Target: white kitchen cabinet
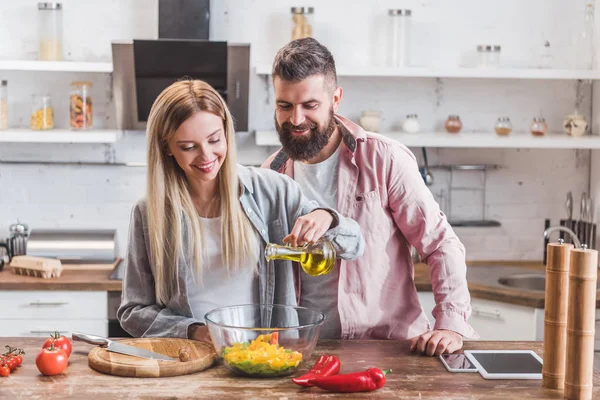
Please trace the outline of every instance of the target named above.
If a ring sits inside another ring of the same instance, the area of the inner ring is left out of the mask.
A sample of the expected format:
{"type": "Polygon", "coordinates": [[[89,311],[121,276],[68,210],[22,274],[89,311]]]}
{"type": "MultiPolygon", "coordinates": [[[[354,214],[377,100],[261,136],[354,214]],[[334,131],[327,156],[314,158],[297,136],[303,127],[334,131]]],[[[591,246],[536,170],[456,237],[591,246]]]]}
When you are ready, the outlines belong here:
{"type": "MultiPolygon", "coordinates": [[[[544,309],[522,306],[502,302],[471,298],[472,314],[468,321],[480,336],[480,340],[507,340],[528,341],[532,340],[543,341],[544,331],[544,309]]],[[[418,292],[419,301],[433,327],[435,321],[431,313],[435,303],[432,292],[418,292]]],[[[595,343],[595,350],[600,351],[600,310],[596,310],[595,343]]]]}
{"type": "MultiPolygon", "coordinates": [[[[520,341],[543,340],[543,326],[544,310],[501,302],[472,298],[471,303],[472,309],[472,313],[468,322],[477,332],[480,336],[480,340],[515,340],[520,341]]],[[[435,321],[431,313],[435,303],[432,292],[418,292],[419,299],[424,310],[433,327],[435,321]]]]}
{"type": "Polygon", "coordinates": [[[0,319],[0,336],[31,337],[48,337],[56,331],[63,335],[70,337],[73,332],[82,332],[107,337],[108,335],[108,320],[106,319],[59,319],[55,320],[49,319],[0,319]]]}
{"type": "Polygon", "coordinates": [[[74,331],[80,331],[93,334],[106,336],[108,332],[107,291],[52,291],[46,290],[36,291],[24,290],[22,291],[0,291],[0,336],[47,336],[55,330],[69,335],[74,331]]]}

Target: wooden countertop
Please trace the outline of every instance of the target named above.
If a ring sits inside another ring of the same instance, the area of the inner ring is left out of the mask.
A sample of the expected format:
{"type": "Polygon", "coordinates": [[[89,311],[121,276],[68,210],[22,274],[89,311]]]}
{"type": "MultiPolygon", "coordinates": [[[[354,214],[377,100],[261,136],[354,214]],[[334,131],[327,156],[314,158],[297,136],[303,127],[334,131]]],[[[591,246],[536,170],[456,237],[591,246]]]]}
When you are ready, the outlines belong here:
{"type": "MultiPolygon", "coordinates": [[[[495,269],[500,269],[507,266],[517,268],[521,268],[525,271],[536,271],[544,274],[544,266],[538,262],[516,261],[478,261],[468,263],[468,283],[471,297],[496,301],[537,308],[544,308],[545,296],[544,292],[527,290],[502,286],[490,280],[471,278],[469,274],[477,271],[476,275],[485,275],[495,269]]],[[[64,270],[60,278],[46,279],[15,274],[7,268],[0,273],[0,290],[77,290],[100,291],[121,291],[123,281],[107,279],[112,271],[102,270],[64,270]]],[[[416,264],[415,269],[415,284],[418,291],[433,291],[429,276],[429,267],[424,264],[416,264]]],[[[597,301],[597,307],[600,308],[600,292],[598,292],[597,301]]]]}
{"type": "MultiPolygon", "coordinates": [[[[537,308],[544,308],[545,300],[545,292],[508,287],[497,284],[494,279],[484,279],[471,277],[471,272],[477,272],[472,275],[498,275],[494,269],[500,270],[509,266],[513,270],[523,269],[523,272],[528,272],[545,273],[545,267],[541,262],[525,261],[478,261],[476,262],[468,262],[468,270],[467,274],[469,291],[472,298],[484,299],[537,308]]],[[[420,263],[415,265],[415,284],[418,291],[432,291],[432,287],[429,275],[429,267],[425,264],[420,263]]],[[[596,307],[600,309],[600,291],[598,291],[596,301],[596,307]]]]}
{"type": "Polygon", "coordinates": [[[9,268],[5,268],[0,274],[0,290],[67,290],[90,291],[122,291],[122,281],[108,279],[112,271],[108,270],[64,270],[59,278],[44,279],[37,277],[19,275],[12,272],[9,268]]]}
{"type": "MultiPolygon", "coordinates": [[[[37,338],[3,338],[2,343],[22,348],[26,351],[22,365],[8,377],[0,379],[0,398],[23,399],[41,398],[46,399],[91,398],[95,400],[125,398],[131,399],[198,398],[240,399],[269,398],[285,399],[296,398],[375,398],[454,399],[480,399],[497,400],[509,398],[518,399],[563,399],[563,391],[541,388],[541,380],[485,380],[477,373],[448,373],[438,358],[416,355],[408,352],[408,341],[323,341],[319,343],[309,363],[303,365],[297,375],[304,373],[321,354],[335,354],[342,360],[342,373],[363,370],[373,366],[384,369],[392,368],[384,387],[374,392],[358,394],[331,394],[316,388],[303,389],[292,383],[289,377],[273,379],[254,379],[239,377],[220,365],[192,375],[164,378],[127,378],[102,374],[91,369],[88,365],[87,354],[93,346],[75,341],[67,369],[60,375],[49,377],[40,375],[35,365],[35,359],[43,339],[37,338]]],[[[522,349],[533,350],[542,357],[542,342],[474,342],[465,342],[465,349],[522,349]]],[[[600,397],[600,373],[595,370],[593,398],[600,397]]]]}

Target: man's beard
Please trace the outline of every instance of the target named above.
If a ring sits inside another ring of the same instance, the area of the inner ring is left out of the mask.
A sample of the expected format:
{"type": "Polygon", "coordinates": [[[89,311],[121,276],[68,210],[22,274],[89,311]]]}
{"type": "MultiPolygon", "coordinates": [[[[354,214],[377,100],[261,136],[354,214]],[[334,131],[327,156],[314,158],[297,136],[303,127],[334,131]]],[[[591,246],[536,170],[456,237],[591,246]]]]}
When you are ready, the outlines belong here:
{"type": "Polygon", "coordinates": [[[330,109],[329,118],[324,129],[319,129],[318,124],[308,120],[296,127],[289,122],[285,122],[281,125],[279,125],[275,116],[275,124],[283,149],[289,156],[293,160],[305,161],[315,157],[327,144],[336,127],[333,109],[330,109]],[[302,136],[294,136],[292,132],[294,128],[298,130],[310,130],[310,132],[302,136]]]}

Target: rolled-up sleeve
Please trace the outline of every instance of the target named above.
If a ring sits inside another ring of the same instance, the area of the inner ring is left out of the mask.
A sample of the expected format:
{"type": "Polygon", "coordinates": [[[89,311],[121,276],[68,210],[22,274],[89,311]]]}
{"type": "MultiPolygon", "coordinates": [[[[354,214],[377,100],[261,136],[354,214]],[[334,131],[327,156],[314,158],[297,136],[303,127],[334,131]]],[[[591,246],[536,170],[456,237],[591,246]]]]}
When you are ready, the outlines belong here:
{"type": "Polygon", "coordinates": [[[394,221],[407,240],[417,251],[429,267],[433,292],[436,305],[431,312],[436,321],[433,329],[442,329],[455,331],[465,337],[474,339],[480,337],[467,322],[471,312],[470,299],[466,276],[465,248],[451,227],[428,187],[424,184],[415,159],[408,149],[398,146],[389,146],[386,176],[388,188],[389,203],[394,221]]]}

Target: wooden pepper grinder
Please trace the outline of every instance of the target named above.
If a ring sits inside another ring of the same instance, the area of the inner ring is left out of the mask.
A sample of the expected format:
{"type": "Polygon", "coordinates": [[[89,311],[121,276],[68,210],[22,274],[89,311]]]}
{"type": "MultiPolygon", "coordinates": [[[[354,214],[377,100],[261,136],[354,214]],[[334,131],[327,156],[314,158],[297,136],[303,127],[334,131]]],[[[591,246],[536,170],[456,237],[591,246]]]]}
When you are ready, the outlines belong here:
{"type": "Polygon", "coordinates": [[[565,381],[565,368],[567,335],[568,285],[568,280],[570,253],[574,246],[570,244],[565,244],[561,238],[558,243],[548,243],[547,249],[545,305],[544,328],[544,349],[542,373],[542,386],[551,389],[563,389],[565,381]]]}
{"type": "Polygon", "coordinates": [[[594,343],[596,299],[596,286],[598,271],[598,251],[587,249],[584,244],[582,249],[570,250],[569,296],[567,326],[567,357],[564,395],[566,399],[575,400],[592,399],[593,377],[594,343]]]}

